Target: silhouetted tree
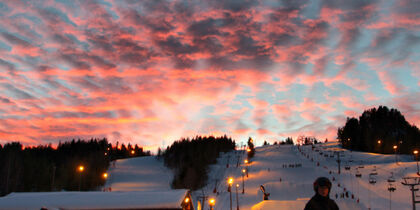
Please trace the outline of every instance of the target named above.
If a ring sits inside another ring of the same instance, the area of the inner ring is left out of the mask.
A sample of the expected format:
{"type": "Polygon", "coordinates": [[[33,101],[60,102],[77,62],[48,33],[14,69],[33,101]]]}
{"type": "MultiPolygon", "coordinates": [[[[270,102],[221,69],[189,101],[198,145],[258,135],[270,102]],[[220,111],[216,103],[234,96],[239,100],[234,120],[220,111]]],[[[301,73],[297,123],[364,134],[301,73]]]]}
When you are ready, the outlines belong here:
{"type": "Polygon", "coordinates": [[[193,139],[185,138],[175,142],[162,153],[166,167],[173,168],[175,172],[172,187],[177,188],[198,189],[206,184],[207,176],[207,171],[208,165],[216,163],[219,156],[220,152],[227,152],[235,149],[235,142],[230,138],[225,135],[224,136],[216,138],[212,136],[205,137],[197,136],[193,139]]]}
{"type": "Polygon", "coordinates": [[[362,115],[358,119],[354,118],[347,118],[345,126],[338,129],[337,135],[342,147],[354,150],[370,152],[385,153],[387,154],[395,152],[392,146],[397,145],[399,153],[410,154],[414,148],[419,148],[420,144],[420,132],[417,127],[408,123],[403,115],[397,109],[390,109],[385,106],[379,106],[378,108],[374,108],[364,111],[362,115]]]}

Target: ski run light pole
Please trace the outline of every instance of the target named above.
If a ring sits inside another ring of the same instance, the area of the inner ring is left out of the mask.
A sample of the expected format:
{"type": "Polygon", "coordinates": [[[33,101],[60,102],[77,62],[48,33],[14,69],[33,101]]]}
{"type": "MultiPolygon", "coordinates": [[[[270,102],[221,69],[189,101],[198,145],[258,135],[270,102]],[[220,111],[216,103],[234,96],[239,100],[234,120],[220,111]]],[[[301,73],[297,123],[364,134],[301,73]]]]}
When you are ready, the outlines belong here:
{"type": "Polygon", "coordinates": [[[232,189],[233,179],[234,178],[229,178],[228,181],[228,190],[230,194],[230,210],[232,210],[232,192],[230,191],[232,191],[231,187],[232,189]]]}
{"type": "Polygon", "coordinates": [[[242,169],[242,194],[246,193],[245,192],[244,187],[244,178],[246,171],[246,169],[242,169]]]}
{"type": "Polygon", "coordinates": [[[340,163],[341,163],[340,156],[341,152],[339,151],[335,151],[337,152],[333,152],[337,154],[337,158],[338,168],[338,174],[342,173],[341,172],[341,170],[340,163]]]}
{"type": "Polygon", "coordinates": [[[238,192],[239,184],[236,184],[236,196],[237,206],[237,210],[239,210],[239,203],[238,192]]]}

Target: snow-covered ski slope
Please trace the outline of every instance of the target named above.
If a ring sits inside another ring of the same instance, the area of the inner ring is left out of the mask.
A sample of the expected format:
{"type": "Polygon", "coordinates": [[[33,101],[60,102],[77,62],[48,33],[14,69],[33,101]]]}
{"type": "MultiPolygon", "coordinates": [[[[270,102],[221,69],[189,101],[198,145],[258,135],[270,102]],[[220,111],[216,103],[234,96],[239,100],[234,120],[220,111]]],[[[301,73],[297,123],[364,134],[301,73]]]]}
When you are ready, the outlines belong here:
{"type": "Polygon", "coordinates": [[[162,161],[157,160],[155,156],[150,156],[146,157],[142,157],[119,160],[112,162],[110,167],[108,171],[109,177],[105,185],[107,189],[111,188],[112,191],[162,191],[171,189],[170,186],[173,176],[172,171],[164,166],[162,161]]]}
{"type": "MultiPolygon", "coordinates": [[[[325,144],[317,144],[313,150],[311,146],[302,146],[299,151],[298,146],[286,145],[271,145],[256,148],[256,153],[250,164],[245,166],[244,161],[246,157],[245,151],[237,151],[221,154],[217,164],[211,165],[208,172],[208,184],[203,188],[193,192],[193,199],[196,205],[203,195],[207,197],[203,209],[208,209],[208,198],[216,198],[215,210],[230,210],[230,195],[227,191],[228,186],[227,179],[233,176],[234,182],[232,189],[232,209],[237,209],[236,184],[239,184],[238,193],[238,201],[240,210],[263,209],[302,209],[307,201],[314,193],[312,185],[314,180],[321,175],[334,180],[330,197],[336,201],[341,209],[390,209],[390,204],[392,209],[411,209],[411,193],[407,187],[402,185],[402,177],[411,176],[416,176],[416,164],[411,156],[403,155],[398,155],[396,164],[396,155],[381,155],[370,153],[353,152],[340,149],[336,143],[329,143],[325,144]],[[261,184],[265,187],[266,192],[270,193],[269,201],[262,202],[263,195],[260,189],[261,184]],[[392,183],[396,190],[390,194],[388,190],[391,171],[396,182],[392,183]],[[249,169],[248,177],[244,176],[245,191],[242,195],[242,171],[245,167],[249,169]],[[337,155],[334,155],[334,151],[341,151],[341,174],[338,174],[337,155]],[[369,184],[369,177],[376,179],[376,184],[369,184]],[[359,171],[361,175],[360,179],[355,176],[359,171]],[[350,166],[350,170],[346,170],[344,166],[350,166]],[[368,175],[376,171],[377,175],[368,175]]],[[[153,157],[142,157],[116,161],[118,162],[109,169],[110,177],[106,185],[114,191],[135,191],[166,190],[170,189],[170,184],[173,174],[170,170],[164,167],[162,161],[157,160],[153,157]]]]}

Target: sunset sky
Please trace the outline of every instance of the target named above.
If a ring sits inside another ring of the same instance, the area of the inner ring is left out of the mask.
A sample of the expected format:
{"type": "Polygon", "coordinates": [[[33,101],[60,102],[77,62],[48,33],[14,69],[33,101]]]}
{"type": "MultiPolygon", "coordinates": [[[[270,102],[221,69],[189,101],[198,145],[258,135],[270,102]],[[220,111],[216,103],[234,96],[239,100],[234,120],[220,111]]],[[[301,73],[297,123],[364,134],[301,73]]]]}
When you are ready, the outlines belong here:
{"type": "Polygon", "coordinates": [[[382,105],[398,109],[412,125],[420,126],[420,0],[326,0],[322,1],[296,0],[149,0],[138,1],[108,0],[89,1],[55,0],[22,1],[18,0],[0,0],[0,144],[12,141],[20,141],[25,145],[52,144],[73,139],[107,138],[112,142],[129,142],[151,147],[170,145],[174,140],[197,135],[228,135],[240,142],[252,137],[260,144],[265,140],[271,142],[301,135],[314,136],[320,139],[335,139],[338,127],[343,126],[347,117],[358,117],[364,110],[382,105]]]}

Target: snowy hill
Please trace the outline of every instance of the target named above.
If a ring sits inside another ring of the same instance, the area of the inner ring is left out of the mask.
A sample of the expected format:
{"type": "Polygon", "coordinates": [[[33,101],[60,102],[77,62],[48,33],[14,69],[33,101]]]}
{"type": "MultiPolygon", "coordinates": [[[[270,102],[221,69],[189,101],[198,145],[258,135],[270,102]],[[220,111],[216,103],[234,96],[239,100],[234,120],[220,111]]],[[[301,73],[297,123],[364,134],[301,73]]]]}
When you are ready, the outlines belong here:
{"type": "MultiPolygon", "coordinates": [[[[232,206],[236,209],[236,184],[239,183],[238,194],[240,209],[270,209],[270,206],[282,206],[282,209],[292,209],[301,208],[314,193],[312,185],[314,180],[320,176],[325,176],[334,181],[330,197],[336,201],[341,209],[389,209],[391,195],[391,207],[395,209],[411,209],[411,193],[407,187],[401,184],[402,177],[411,176],[416,176],[416,164],[411,156],[403,155],[382,155],[371,153],[356,152],[340,149],[336,143],[328,143],[326,144],[318,144],[313,150],[311,146],[302,146],[300,152],[297,146],[285,145],[273,145],[256,148],[256,153],[251,163],[247,166],[249,171],[248,177],[244,176],[245,191],[242,195],[242,170],[245,166],[244,159],[247,154],[243,151],[234,151],[224,154],[218,159],[218,163],[210,166],[208,184],[200,190],[193,192],[193,199],[196,203],[203,195],[216,199],[215,209],[230,209],[230,198],[227,181],[230,176],[235,179],[232,189],[232,206]],[[269,195],[270,202],[262,202],[262,193],[260,189],[260,185],[264,186],[269,195]],[[396,188],[395,192],[389,193],[388,188],[391,171],[395,180],[393,184],[396,188]],[[335,151],[341,151],[341,174],[338,173],[335,151]],[[374,176],[376,184],[369,184],[369,174],[375,171],[379,174],[374,176]],[[355,176],[358,172],[362,175],[359,179],[355,176]],[[345,166],[349,166],[351,170],[345,170],[345,166]],[[217,193],[213,193],[215,186],[217,193]],[[235,167],[239,161],[239,167],[235,167]],[[344,198],[340,197],[343,192],[344,198]],[[301,167],[290,167],[297,165],[301,167]],[[347,191],[348,197],[345,196],[347,191]]],[[[125,191],[134,190],[138,191],[154,189],[161,190],[170,189],[170,183],[173,175],[171,171],[163,166],[162,161],[158,161],[153,157],[144,157],[116,161],[116,166],[110,169],[110,179],[107,185],[111,186],[112,190],[125,191]]],[[[204,205],[206,210],[208,207],[208,198],[204,205]]]]}
{"type": "Polygon", "coordinates": [[[112,191],[141,191],[158,190],[162,191],[171,189],[170,186],[173,176],[172,171],[164,166],[162,161],[157,160],[154,156],[148,156],[146,157],[141,157],[119,160],[112,162],[108,172],[109,177],[105,186],[110,187],[112,191]]]}
{"type": "MultiPolygon", "coordinates": [[[[390,209],[390,193],[388,189],[389,184],[387,181],[392,172],[396,181],[392,185],[396,187],[396,191],[391,193],[392,203],[392,208],[399,209],[411,209],[411,193],[406,186],[401,185],[402,177],[409,176],[416,176],[416,163],[412,161],[412,157],[399,155],[397,165],[395,155],[381,155],[369,153],[353,152],[346,150],[339,149],[336,143],[320,144],[313,151],[311,146],[303,146],[300,153],[297,146],[283,145],[273,145],[256,148],[256,154],[249,166],[249,177],[245,179],[245,194],[242,194],[242,182],[241,171],[244,166],[236,167],[237,157],[241,157],[241,164],[246,156],[241,150],[225,154],[218,160],[218,164],[211,166],[209,184],[201,190],[194,193],[196,199],[203,195],[215,198],[216,202],[215,209],[230,209],[230,196],[227,190],[227,178],[232,176],[235,180],[234,186],[239,183],[238,203],[241,209],[276,209],[280,206],[284,209],[290,209],[303,208],[305,203],[314,193],[312,185],[314,180],[321,175],[334,180],[330,197],[336,201],[341,209],[386,209],[390,209]],[[341,150],[341,174],[338,174],[336,158],[332,152],[341,150]],[[265,187],[266,192],[270,193],[270,202],[262,202],[263,195],[260,189],[260,184],[265,187]],[[378,175],[372,175],[376,180],[375,184],[369,184],[369,174],[375,171],[376,168],[378,175]],[[363,174],[360,178],[355,177],[356,172],[363,174]],[[218,194],[213,192],[216,185],[218,194]],[[349,166],[351,170],[345,170],[345,166],[349,166]],[[229,163],[229,168],[225,167],[229,163]],[[297,163],[300,167],[295,167],[297,163]]],[[[234,187],[232,193],[232,206],[236,209],[237,200],[234,187]]]]}
{"type": "MultiPolygon", "coordinates": [[[[194,204],[197,208],[197,202],[202,200],[205,195],[204,209],[208,209],[208,201],[210,197],[216,199],[215,210],[230,210],[230,195],[227,191],[228,185],[226,180],[230,177],[234,178],[232,190],[232,209],[236,209],[238,203],[241,210],[302,209],[314,193],[312,185],[314,180],[321,175],[330,178],[333,184],[330,197],[335,200],[341,209],[390,209],[390,204],[393,209],[411,209],[411,193],[407,187],[401,184],[402,177],[411,176],[416,176],[417,167],[411,156],[403,155],[381,155],[370,153],[354,152],[340,149],[336,143],[329,143],[325,144],[319,144],[314,148],[307,146],[300,147],[289,145],[273,145],[256,148],[256,153],[251,163],[245,166],[244,159],[246,155],[245,151],[237,151],[221,154],[217,164],[211,165],[208,172],[209,177],[207,185],[200,190],[192,192],[194,204]],[[397,191],[390,193],[388,189],[390,175],[397,181],[392,183],[397,191]],[[263,201],[263,195],[260,189],[261,184],[270,195],[268,201],[263,201]],[[242,194],[242,171],[246,166],[248,170],[248,177],[244,176],[244,194],[242,194]],[[337,157],[334,152],[340,151],[341,167],[341,174],[338,174],[337,157]],[[236,199],[236,184],[239,184],[238,191],[238,199],[236,199]],[[371,184],[369,178],[373,178],[376,183],[371,184]],[[361,178],[355,177],[360,172],[361,178]],[[368,175],[373,173],[378,175],[368,175]]],[[[173,173],[170,169],[164,167],[163,162],[153,157],[141,157],[115,161],[108,170],[109,178],[105,187],[107,189],[111,188],[113,192],[121,191],[127,193],[158,191],[162,192],[169,191],[173,173]]],[[[0,199],[0,210],[4,201],[13,202],[13,196],[7,196],[0,199]]],[[[81,192],[80,196],[88,195],[81,192]]],[[[72,192],[76,197],[78,192],[72,192]]]]}

